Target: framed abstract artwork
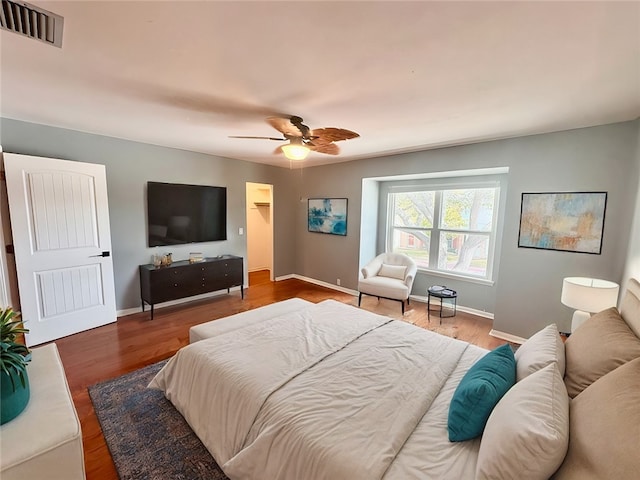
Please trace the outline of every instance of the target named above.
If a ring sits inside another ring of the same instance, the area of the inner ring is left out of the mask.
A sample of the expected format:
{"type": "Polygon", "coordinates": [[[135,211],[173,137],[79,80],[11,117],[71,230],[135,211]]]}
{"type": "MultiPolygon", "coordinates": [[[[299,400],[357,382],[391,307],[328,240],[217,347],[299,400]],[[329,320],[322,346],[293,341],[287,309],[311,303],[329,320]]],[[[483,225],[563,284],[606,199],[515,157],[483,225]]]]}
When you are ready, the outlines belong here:
{"type": "Polygon", "coordinates": [[[308,232],[314,232],[346,236],[347,232],[347,198],[310,198],[308,201],[308,232]]]}
{"type": "Polygon", "coordinates": [[[607,198],[607,192],[561,192],[557,193],[522,193],[520,224],[518,243],[518,247],[596,254],[601,254],[605,214],[607,198]]]}

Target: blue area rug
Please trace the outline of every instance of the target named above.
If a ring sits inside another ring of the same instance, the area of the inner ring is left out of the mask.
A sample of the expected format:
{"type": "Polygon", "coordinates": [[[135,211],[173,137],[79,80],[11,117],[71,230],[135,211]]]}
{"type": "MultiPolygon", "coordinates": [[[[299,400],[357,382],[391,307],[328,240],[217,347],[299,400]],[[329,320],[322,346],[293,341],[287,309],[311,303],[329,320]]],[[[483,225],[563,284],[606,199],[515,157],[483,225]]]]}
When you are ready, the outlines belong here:
{"type": "Polygon", "coordinates": [[[166,480],[170,479],[183,480],[229,480],[222,471],[181,415],[165,397],[161,391],[146,388],[149,382],[167,361],[163,361],[114,379],[91,386],[89,392],[108,447],[121,480],[166,480]]]}

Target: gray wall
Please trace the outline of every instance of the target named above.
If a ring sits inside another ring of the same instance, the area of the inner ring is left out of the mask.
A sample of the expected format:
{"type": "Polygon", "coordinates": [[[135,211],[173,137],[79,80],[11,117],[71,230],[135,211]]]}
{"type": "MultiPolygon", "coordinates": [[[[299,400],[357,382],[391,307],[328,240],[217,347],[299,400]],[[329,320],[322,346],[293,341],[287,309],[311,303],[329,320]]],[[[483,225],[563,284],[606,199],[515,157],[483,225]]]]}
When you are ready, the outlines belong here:
{"type": "Polygon", "coordinates": [[[2,118],[0,122],[0,143],[6,152],[102,164],[106,165],[117,310],[140,306],[138,265],[149,263],[153,249],[147,247],[145,188],[147,181],[157,181],[226,186],[228,195],[228,241],[166,247],[158,247],[163,251],[172,251],[174,260],[187,259],[190,251],[202,251],[205,255],[232,254],[246,257],[246,236],[239,236],[238,227],[245,227],[246,181],[274,184],[274,230],[275,256],[274,269],[276,276],[294,273],[294,259],[289,253],[295,249],[294,238],[288,232],[294,213],[290,200],[295,193],[289,182],[289,171],[281,168],[184,151],[12,120],[2,118]]]}
{"type": "MultiPolygon", "coordinates": [[[[640,188],[637,187],[634,218],[631,224],[631,233],[624,274],[621,286],[625,286],[630,278],[635,278],[640,280],[640,188]]],[[[640,185],[640,121],[637,122],[638,131],[636,151],[636,174],[638,185],[640,185]]]]}
{"type": "Polygon", "coordinates": [[[579,130],[522,139],[521,147],[536,154],[525,157],[536,163],[528,168],[514,168],[510,174],[510,186],[505,221],[504,240],[501,258],[501,272],[496,291],[497,298],[494,323],[494,329],[528,337],[545,324],[556,322],[562,331],[570,331],[570,319],[574,311],[560,303],[562,279],[567,276],[583,276],[605,279],[620,283],[623,275],[638,184],[637,165],[635,159],[638,121],[579,130]],[[520,194],[524,191],[608,191],[602,250],[602,255],[596,255],[517,248],[520,207],[520,194]]]}
{"type": "MultiPolygon", "coordinates": [[[[150,180],[227,186],[229,198],[229,241],[197,245],[207,256],[222,253],[246,255],[246,238],[238,235],[238,227],[245,226],[245,181],[274,184],[274,275],[281,276],[293,273],[334,284],[340,277],[342,286],[356,290],[360,260],[376,249],[374,225],[362,225],[363,178],[495,167],[509,167],[504,227],[495,286],[446,279],[447,285],[459,291],[459,302],[465,307],[495,313],[494,329],[526,338],[547,323],[556,322],[562,330],[568,330],[572,311],[559,302],[562,279],[566,276],[591,276],[621,282],[625,271],[629,269],[628,251],[638,256],[638,245],[629,242],[631,226],[640,214],[634,211],[638,196],[640,161],[637,144],[639,133],[639,121],[490,142],[293,170],[255,164],[5,119],[0,120],[0,141],[5,151],[104,164],[107,170],[117,301],[119,310],[139,306],[137,265],[149,262],[151,251],[146,245],[144,186],[150,180]],[[517,248],[521,192],[609,191],[602,256],[517,248]],[[314,197],[348,197],[348,233],[346,237],[307,232],[307,198],[314,197]],[[360,249],[361,230],[367,237],[366,251],[360,249]]],[[[424,295],[427,286],[442,282],[442,278],[420,273],[414,285],[414,295],[424,295]]],[[[366,193],[366,217],[373,218],[378,207],[374,186],[366,193]]],[[[175,258],[186,258],[194,246],[173,247],[175,258]]]]}
{"type": "MultiPolygon", "coordinates": [[[[303,175],[292,176],[292,181],[297,182],[300,197],[349,197],[348,237],[309,233],[306,228],[306,203],[300,203],[297,219],[297,250],[296,273],[330,283],[340,277],[343,286],[356,290],[358,277],[363,178],[493,167],[509,167],[506,207],[502,242],[495,285],[491,286],[447,279],[445,284],[459,291],[459,301],[462,306],[494,313],[494,329],[526,338],[545,325],[554,322],[565,332],[569,329],[572,311],[560,303],[561,280],[566,276],[591,276],[620,282],[624,271],[638,183],[637,149],[638,121],[468,145],[331,165],[306,168],[303,175]],[[554,191],[608,191],[608,197],[602,255],[595,255],[517,248],[521,196],[522,192],[550,192],[554,191]]],[[[414,284],[413,294],[424,295],[427,285],[442,283],[442,278],[420,273],[414,284]]],[[[364,205],[368,209],[377,205],[364,205]]]]}

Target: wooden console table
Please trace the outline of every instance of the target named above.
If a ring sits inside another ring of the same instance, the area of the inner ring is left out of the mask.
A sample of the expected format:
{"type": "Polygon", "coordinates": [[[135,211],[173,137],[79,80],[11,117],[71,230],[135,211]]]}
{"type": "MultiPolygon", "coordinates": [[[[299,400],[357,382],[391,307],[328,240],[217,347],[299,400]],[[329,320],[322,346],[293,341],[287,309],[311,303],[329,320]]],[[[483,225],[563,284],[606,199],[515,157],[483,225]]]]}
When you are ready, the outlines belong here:
{"type": "Polygon", "coordinates": [[[200,262],[192,263],[188,261],[177,261],[168,266],[139,265],[142,310],[145,311],[145,303],[151,305],[151,318],[153,319],[155,304],[225,289],[229,292],[231,287],[240,286],[242,299],[244,298],[243,279],[243,258],[231,255],[224,255],[217,257],[207,258],[200,262]]]}

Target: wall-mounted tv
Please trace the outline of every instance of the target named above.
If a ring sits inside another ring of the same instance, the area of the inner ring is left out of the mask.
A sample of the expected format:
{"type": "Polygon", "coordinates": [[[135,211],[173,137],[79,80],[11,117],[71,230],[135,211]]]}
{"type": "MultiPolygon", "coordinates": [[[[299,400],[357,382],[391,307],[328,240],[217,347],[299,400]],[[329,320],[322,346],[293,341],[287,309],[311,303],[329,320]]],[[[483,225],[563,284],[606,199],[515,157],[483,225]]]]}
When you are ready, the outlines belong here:
{"type": "Polygon", "coordinates": [[[147,198],[148,242],[150,247],[225,240],[227,239],[227,224],[226,187],[221,187],[153,182],[147,182],[147,198]]]}

